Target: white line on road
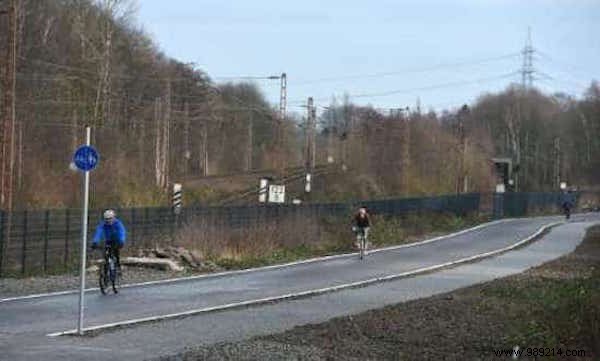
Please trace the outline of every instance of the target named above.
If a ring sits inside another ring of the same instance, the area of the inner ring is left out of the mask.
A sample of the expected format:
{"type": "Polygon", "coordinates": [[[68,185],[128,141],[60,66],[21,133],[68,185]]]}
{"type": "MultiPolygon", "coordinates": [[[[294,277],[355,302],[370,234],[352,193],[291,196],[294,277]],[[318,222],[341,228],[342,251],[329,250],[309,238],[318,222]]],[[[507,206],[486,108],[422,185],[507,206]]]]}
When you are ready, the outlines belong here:
{"type": "MultiPolygon", "coordinates": [[[[121,288],[128,288],[188,281],[207,278],[215,278],[261,271],[284,268],[298,265],[356,256],[359,252],[347,253],[320,257],[280,264],[247,269],[214,273],[152,281],[122,285],[121,288]]],[[[419,246],[457,236],[489,226],[514,220],[509,218],[489,222],[449,234],[422,241],[406,244],[370,250],[369,254],[399,249],[419,246]]],[[[67,290],[63,291],[35,294],[5,298],[0,299],[0,303],[14,301],[25,300],[75,294],[80,290],[67,290]]],[[[96,287],[94,288],[86,288],[86,292],[98,291],[100,289],[96,287]]]]}
{"type": "MultiPolygon", "coordinates": [[[[421,274],[426,273],[462,263],[466,263],[489,257],[512,250],[536,238],[546,230],[554,226],[564,223],[563,221],[547,224],[539,228],[535,233],[520,241],[509,246],[499,249],[475,255],[457,260],[391,275],[329,287],[316,289],[270,297],[214,306],[180,312],[141,318],[105,324],[89,327],[84,329],[85,332],[103,330],[136,324],[176,318],[187,316],[232,309],[286,300],[295,299],[323,294],[351,288],[363,287],[368,285],[421,274]]],[[[67,335],[72,335],[77,333],[76,329],[47,334],[47,336],[52,337],[67,335]]]]}

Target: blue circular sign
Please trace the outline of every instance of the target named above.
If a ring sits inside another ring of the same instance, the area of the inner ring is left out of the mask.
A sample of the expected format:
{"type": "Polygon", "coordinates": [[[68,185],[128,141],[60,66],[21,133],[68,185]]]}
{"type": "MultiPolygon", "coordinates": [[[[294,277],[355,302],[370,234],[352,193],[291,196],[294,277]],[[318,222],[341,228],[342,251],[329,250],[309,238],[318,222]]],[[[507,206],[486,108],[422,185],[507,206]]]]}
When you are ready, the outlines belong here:
{"type": "Polygon", "coordinates": [[[91,146],[84,145],[79,147],[76,151],[74,155],[73,160],[77,168],[83,171],[89,171],[95,168],[97,165],[99,158],[98,152],[91,146]]]}

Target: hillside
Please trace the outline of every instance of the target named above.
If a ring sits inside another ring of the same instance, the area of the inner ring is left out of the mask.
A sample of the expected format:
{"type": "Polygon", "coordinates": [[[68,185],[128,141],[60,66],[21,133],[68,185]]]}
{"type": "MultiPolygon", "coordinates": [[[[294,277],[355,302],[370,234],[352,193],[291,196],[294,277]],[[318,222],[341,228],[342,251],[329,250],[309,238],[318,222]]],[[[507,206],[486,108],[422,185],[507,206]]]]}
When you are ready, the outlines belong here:
{"type": "MultiPolygon", "coordinates": [[[[91,125],[93,142],[101,153],[101,166],[93,172],[91,207],[168,204],[171,183],[183,182],[188,202],[217,202],[257,186],[259,174],[269,174],[276,179],[285,179],[288,168],[301,169],[306,163],[305,120],[295,113],[281,120],[276,106],[268,102],[255,83],[214,83],[207,70],[170,58],[136,23],[130,1],[118,0],[103,1],[81,0],[17,1],[15,93],[11,98],[9,70],[2,72],[2,118],[6,126],[15,101],[14,148],[10,153],[10,132],[2,136],[2,165],[5,176],[11,173],[15,208],[78,207],[80,176],[68,168],[73,151],[83,140],[85,125],[91,125]]],[[[584,98],[575,99],[559,94],[551,95],[511,85],[499,94],[484,94],[474,104],[462,105],[439,114],[413,109],[407,112],[381,111],[346,100],[341,104],[334,101],[316,120],[313,153],[309,155],[316,166],[327,164],[328,173],[317,176],[312,200],[326,200],[492,190],[497,179],[490,158],[501,156],[513,158],[518,190],[555,189],[558,179],[583,186],[600,182],[600,86],[592,82],[584,98]]],[[[9,51],[10,32],[0,32],[1,51],[9,51]]],[[[0,18],[0,28],[9,29],[8,17],[0,18]]]]}

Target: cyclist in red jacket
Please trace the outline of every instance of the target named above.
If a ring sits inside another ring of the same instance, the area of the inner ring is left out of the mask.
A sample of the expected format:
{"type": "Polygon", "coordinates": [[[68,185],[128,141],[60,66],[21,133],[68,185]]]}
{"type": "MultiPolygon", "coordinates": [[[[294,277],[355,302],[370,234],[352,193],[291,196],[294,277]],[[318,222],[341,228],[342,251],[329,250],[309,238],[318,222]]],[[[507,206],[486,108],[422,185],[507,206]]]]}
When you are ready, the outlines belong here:
{"type": "Polygon", "coordinates": [[[360,238],[361,234],[364,235],[365,240],[365,244],[369,245],[368,244],[368,236],[370,228],[372,223],[369,215],[366,208],[362,206],[355,215],[353,219],[353,228],[357,235],[357,249],[359,246],[360,238]]]}

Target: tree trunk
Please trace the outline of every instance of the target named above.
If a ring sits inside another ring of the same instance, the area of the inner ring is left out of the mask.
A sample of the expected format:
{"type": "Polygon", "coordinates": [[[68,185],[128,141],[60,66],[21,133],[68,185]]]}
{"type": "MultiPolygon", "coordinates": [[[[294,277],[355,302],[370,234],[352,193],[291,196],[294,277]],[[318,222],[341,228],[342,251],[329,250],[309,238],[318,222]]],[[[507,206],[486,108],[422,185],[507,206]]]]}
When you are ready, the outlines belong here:
{"type": "Polygon", "coordinates": [[[168,185],[170,180],[169,178],[170,164],[170,134],[171,112],[171,84],[170,79],[167,84],[166,94],[165,109],[165,118],[163,124],[164,129],[163,148],[163,175],[162,186],[165,190],[168,185]]]}
{"type": "Polygon", "coordinates": [[[155,131],[155,183],[157,187],[161,187],[163,175],[162,174],[162,154],[161,156],[162,148],[162,138],[161,115],[161,101],[159,97],[155,99],[154,109],[155,131]]]}
{"type": "Polygon", "coordinates": [[[246,158],[246,171],[250,172],[252,168],[253,150],[253,111],[250,111],[248,120],[247,129],[248,133],[247,137],[246,158]]]}
{"type": "MultiPolygon", "coordinates": [[[[515,164],[520,166],[521,164],[520,133],[520,120],[519,122],[520,115],[518,111],[516,117],[514,112],[509,109],[506,113],[504,118],[508,129],[509,139],[511,148],[511,152],[515,160],[515,164]]],[[[513,176],[515,191],[519,191],[519,177],[513,174],[513,176]]]]}
{"type": "Polygon", "coordinates": [[[189,112],[189,104],[186,102],[184,105],[184,152],[182,161],[183,165],[182,174],[183,176],[187,176],[189,169],[190,164],[189,163],[191,157],[190,140],[190,121],[191,123],[189,112]]]}

